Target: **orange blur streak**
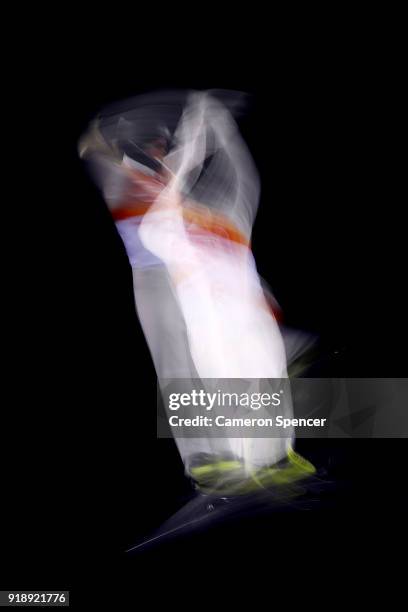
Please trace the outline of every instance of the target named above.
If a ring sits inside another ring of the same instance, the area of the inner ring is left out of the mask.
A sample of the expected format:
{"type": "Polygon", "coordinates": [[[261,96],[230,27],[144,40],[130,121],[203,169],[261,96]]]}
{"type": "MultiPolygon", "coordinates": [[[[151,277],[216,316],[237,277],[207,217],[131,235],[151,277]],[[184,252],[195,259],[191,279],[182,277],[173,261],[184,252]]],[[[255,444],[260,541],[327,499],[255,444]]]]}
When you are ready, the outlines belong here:
{"type": "MultiPolygon", "coordinates": [[[[246,237],[228,220],[223,216],[218,213],[216,214],[211,211],[204,213],[197,208],[188,207],[190,208],[183,208],[182,213],[186,222],[194,224],[206,231],[213,234],[250,248],[250,243],[246,237]]],[[[124,205],[112,212],[115,221],[122,220],[138,216],[144,216],[152,204],[150,203],[137,202],[130,205],[124,205]]]]}

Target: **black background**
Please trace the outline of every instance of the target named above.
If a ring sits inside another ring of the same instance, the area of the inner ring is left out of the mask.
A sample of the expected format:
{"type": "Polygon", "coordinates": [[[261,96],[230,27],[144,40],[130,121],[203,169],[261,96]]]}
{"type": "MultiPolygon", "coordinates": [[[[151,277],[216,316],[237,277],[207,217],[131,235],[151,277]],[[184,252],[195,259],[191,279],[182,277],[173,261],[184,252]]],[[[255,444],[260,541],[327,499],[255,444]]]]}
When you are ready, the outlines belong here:
{"type": "MultiPolygon", "coordinates": [[[[151,34],[146,47],[139,35],[124,47],[120,32],[114,44],[105,31],[92,43],[79,30],[80,48],[51,61],[46,51],[47,76],[27,75],[24,132],[18,176],[16,206],[12,211],[13,228],[25,225],[30,241],[10,237],[13,288],[17,297],[10,322],[13,350],[9,357],[15,367],[4,438],[5,459],[4,532],[5,588],[68,588],[88,599],[94,586],[106,588],[113,601],[117,587],[130,586],[146,572],[160,583],[169,568],[195,568],[200,591],[203,560],[213,574],[268,558],[266,568],[312,567],[311,550],[320,552],[315,572],[328,571],[341,552],[349,553],[349,563],[356,563],[383,541],[401,539],[400,520],[403,506],[405,459],[402,440],[300,441],[299,450],[327,472],[334,485],[310,511],[292,509],[261,518],[248,516],[160,544],[134,556],[123,552],[155,529],[182,504],[191,491],[172,441],[156,440],[154,368],[134,310],[130,270],[123,247],[103,201],[77,157],[77,140],[91,119],[107,103],[156,88],[230,88],[251,93],[251,102],[240,126],[261,174],[262,195],[253,235],[253,247],[260,274],[269,282],[290,326],[317,333],[326,359],[320,365],[321,376],[406,377],[405,350],[407,339],[403,300],[405,239],[402,218],[400,133],[401,87],[398,39],[385,41],[379,34],[366,38],[367,28],[353,32],[288,38],[279,43],[266,39],[261,50],[244,37],[209,49],[189,39],[175,49],[173,37],[151,34]]],[[[221,31],[213,38],[222,42],[221,31]]]]}

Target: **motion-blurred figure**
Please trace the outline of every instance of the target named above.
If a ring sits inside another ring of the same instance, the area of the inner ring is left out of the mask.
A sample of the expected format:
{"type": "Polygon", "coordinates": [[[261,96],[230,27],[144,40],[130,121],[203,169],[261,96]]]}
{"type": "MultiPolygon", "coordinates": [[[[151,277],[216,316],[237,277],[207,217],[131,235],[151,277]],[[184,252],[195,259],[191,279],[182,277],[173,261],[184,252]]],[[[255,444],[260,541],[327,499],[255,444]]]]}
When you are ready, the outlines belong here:
{"type": "MultiPolygon", "coordinates": [[[[129,108],[115,107],[100,115],[80,142],[80,155],[91,160],[95,177],[103,192],[127,251],[132,268],[137,311],[151,352],[159,379],[251,379],[251,392],[257,392],[257,379],[287,379],[287,354],[277,320],[279,309],[272,295],[262,287],[250,246],[251,233],[259,199],[259,179],[249,152],[226,105],[210,92],[194,92],[178,94],[172,92],[137,98],[127,104],[129,108]]],[[[212,486],[220,490],[233,480],[246,480],[255,473],[254,483],[262,484],[262,472],[288,455],[294,459],[291,436],[283,438],[216,438],[209,435],[205,438],[177,438],[176,442],[188,473],[199,482],[201,473],[212,474],[212,486]],[[219,467],[202,469],[203,465],[219,467]]],[[[292,416],[291,394],[286,397],[280,413],[292,416]]],[[[306,461],[303,466],[306,471],[313,469],[306,461]]],[[[235,97],[229,92],[228,105],[235,97]]]]}

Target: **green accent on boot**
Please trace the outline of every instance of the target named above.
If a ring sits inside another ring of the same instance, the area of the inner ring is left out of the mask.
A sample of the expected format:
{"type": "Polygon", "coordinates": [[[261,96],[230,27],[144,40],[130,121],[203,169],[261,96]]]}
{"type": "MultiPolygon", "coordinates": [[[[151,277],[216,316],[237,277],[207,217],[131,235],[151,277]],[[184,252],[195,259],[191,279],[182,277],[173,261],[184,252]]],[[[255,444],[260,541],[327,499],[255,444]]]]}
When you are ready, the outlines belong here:
{"type": "Polygon", "coordinates": [[[287,464],[280,467],[276,465],[259,469],[248,475],[245,471],[243,462],[235,460],[221,460],[190,468],[190,472],[202,493],[222,496],[245,495],[275,486],[282,486],[294,484],[309,477],[316,472],[315,467],[307,460],[302,457],[290,446],[287,452],[287,464]]]}
{"type": "Polygon", "coordinates": [[[238,461],[220,461],[211,463],[191,468],[190,471],[194,477],[198,477],[216,472],[226,472],[231,471],[242,468],[242,464],[238,461]]]}
{"type": "Polygon", "coordinates": [[[253,475],[254,480],[263,487],[268,487],[274,485],[288,485],[299,481],[309,477],[316,472],[316,468],[308,461],[295,452],[292,446],[289,446],[287,453],[287,457],[289,464],[282,467],[278,467],[274,466],[270,467],[262,468],[253,475]]]}
{"type": "Polygon", "coordinates": [[[293,447],[290,445],[287,452],[288,459],[291,464],[296,466],[308,474],[314,474],[316,471],[316,469],[311,462],[310,462],[294,451],[293,447]]]}

